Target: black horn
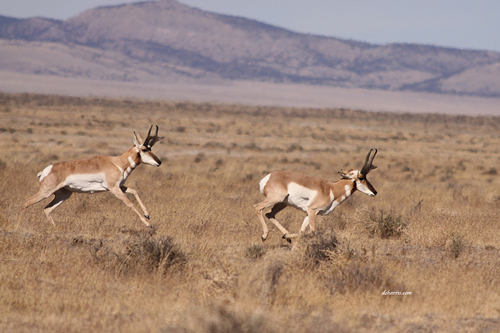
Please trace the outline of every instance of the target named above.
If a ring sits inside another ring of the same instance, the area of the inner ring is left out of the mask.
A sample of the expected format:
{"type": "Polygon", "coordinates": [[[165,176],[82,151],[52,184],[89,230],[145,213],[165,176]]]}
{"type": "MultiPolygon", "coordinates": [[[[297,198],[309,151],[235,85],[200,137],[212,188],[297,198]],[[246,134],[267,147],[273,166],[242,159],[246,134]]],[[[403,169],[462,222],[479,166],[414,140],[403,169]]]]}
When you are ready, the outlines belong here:
{"type": "Polygon", "coordinates": [[[164,137],[158,137],[158,126],[156,126],[156,131],[154,136],[151,136],[151,131],[153,127],[153,125],[151,125],[150,130],[149,128],[148,134],[145,140],[144,141],[144,146],[150,148],[157,142],[163,138],[164,137]]]}
{"type": "Polygon", "coordinates": [[[372,170],[377,168],[377,166],[374,166],[372,163],[377,153],[377,149],[371,149],[370,150],[366,157],[364,166],[360,172],[361,174],[365,176],[372,170]],[[374,150],[374,154],[370,157],[371,154],[373,150],[374,150]]]}

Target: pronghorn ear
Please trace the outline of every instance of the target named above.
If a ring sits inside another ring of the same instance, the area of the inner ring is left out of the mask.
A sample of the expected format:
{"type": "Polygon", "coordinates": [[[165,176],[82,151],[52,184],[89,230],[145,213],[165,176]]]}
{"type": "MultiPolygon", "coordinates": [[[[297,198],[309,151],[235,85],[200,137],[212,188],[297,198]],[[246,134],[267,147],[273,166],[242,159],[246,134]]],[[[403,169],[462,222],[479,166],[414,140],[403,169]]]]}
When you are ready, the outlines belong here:
{"type": "Polygon", "coordinates": [[[350,179],[344,172],[342,169],[338,172],[340,174],[342,179],[350,179]]]}
{"type": "Polygon", "coordinates": [[[143,140],[142,139],[139,133],[136,133],[134,130],[133,135],[134,145],[137,147],[141,147],[142,145],[143,140]]]}

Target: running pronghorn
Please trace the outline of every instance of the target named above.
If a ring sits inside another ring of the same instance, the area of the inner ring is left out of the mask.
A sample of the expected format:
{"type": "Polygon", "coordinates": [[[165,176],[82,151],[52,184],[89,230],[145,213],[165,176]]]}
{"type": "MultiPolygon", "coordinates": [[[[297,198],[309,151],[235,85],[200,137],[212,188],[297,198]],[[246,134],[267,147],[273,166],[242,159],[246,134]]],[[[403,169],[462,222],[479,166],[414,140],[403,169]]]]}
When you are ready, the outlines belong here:
{"type": "Polygon", "coordinates": [[[370,171],[376,168],[372,163],[377,152],[376,148],[371,158],[372,148],[367,155],[361,171],[353,170],[346,172],[340,171],[341,179],[336,182],[330,182],[321,178],[288,171],[278,171],[270,173],[260,181],[260,192],[267,197],[263,202],[254,205],[263,229],[262,242],[267,239],[269,230],[265,221],[263,210],[267,208],[272,207],[270,212],[265,215],[283,234],[283,238],[289,240],[299,235],[290,233],[275,219],[276,214],[288,206],[304,211],[307,215],[302,224],[300,232],[304,233],[309,224],[312,232],[316,232],[316,215],[327,215],[358,190],[370,196],[374,196],[378,193],[366,177],[370,171]]]}
{"type": "Polygon", "coordinates": [[[141,163],[149,164],[157,167],[161,165],[161,161],[151,151],[152,146],[161,139],[158,135],[158,126],[156,126],[156,132],[154,136],[150,136],[153,125],[151,125],[147,138],[143,141],[139,133],[133,133],[134,146],[124,153],[118,156],[96,156],[86,159],[61,162],[48,166],[37,175],[40,179],[40,187],[39,192],[26,201],[18,222],[21,221],[26,208],[54,194],[54,199],[45,207],[44,211],[49,221],[55,226],[55,222],[51,216],[51,212],[69,198],[73,192],[93,193],[104,191],[109,191],[134,211],[141,219],[144,224],[154,230],[148,221],[149,215],[136,190],[128,188],[123,185],[133,170],[141,163]],[[135,208],[133,203],[128,199],[125,193],[133,194],[144,212],[144,216],[135,208]]]}

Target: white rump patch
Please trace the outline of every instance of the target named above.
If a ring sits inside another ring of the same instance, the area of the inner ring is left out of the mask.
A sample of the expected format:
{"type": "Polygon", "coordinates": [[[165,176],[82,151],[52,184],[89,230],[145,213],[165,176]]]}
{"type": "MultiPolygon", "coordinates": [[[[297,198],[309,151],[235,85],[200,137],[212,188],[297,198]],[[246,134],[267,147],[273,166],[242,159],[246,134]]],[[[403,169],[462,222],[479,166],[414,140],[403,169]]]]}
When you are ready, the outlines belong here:
{"type": "Polygon", "coordinates": [[[42,171],[37,174],[37,177],[41,178],[39,180],[41,183],[43,179],[51,172],[53,165],[49,165],[42,171]]]}
{"type": "Polygon", "coordinates": [[[267,182],[268,182],[271,175],[272,174],[269,174],[267,175],[259,182],[260,190],[261,193],[264,194],[264,189],[267,184],[267,182]]]}
{"type": "Polygon", "coordinates": [[[65,188],[71,191],[76,192],[83,192],[92,193],[102,191],[107,191],[108,189],[106,182],[104,173],[99,173],[95,174],[76,174],[68,176],[64,182],[65,188]]]}

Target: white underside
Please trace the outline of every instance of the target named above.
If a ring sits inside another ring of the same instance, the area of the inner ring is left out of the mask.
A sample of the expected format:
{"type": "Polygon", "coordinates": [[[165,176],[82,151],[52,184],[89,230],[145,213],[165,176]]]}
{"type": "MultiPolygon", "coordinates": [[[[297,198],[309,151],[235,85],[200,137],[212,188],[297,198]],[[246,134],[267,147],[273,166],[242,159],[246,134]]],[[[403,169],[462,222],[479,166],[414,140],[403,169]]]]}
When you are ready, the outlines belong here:
{"type": "Polygon", "coordinates": [[[102,191],[107,191],[108,187],[106,182],[104,173],[98,173],[96,174],[79,174],[71,175],[67,177],[64,183],[64,187],[69,190],[75,192],[81,192],[92,193],[102,191]]]}
{"type": "Polygon", "coordinates": [[[317,195],[318,193],[317,191],[307,188],[295,183],[290,183],[288,186],[288,194],[289,192],[287,204],[293,207],[306,212],[311,203],[317,195]]]}

